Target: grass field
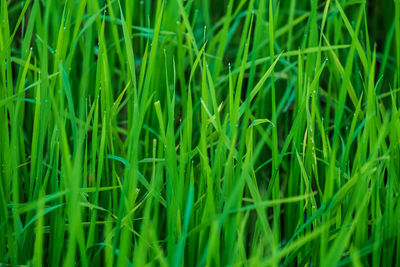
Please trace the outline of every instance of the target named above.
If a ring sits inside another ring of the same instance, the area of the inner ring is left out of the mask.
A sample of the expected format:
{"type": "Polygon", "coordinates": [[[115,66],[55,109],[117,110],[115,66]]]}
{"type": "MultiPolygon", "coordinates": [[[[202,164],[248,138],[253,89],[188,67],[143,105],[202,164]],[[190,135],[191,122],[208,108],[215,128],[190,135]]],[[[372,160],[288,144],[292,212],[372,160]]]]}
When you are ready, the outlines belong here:
{"type": "Polygon", "coordinates": [[[27,0],[23,1],[1,0],[0,33],[0,265],[11,266],[340,266],[400,266],[400,0],[394,0],[105,0],[27,0]]]}

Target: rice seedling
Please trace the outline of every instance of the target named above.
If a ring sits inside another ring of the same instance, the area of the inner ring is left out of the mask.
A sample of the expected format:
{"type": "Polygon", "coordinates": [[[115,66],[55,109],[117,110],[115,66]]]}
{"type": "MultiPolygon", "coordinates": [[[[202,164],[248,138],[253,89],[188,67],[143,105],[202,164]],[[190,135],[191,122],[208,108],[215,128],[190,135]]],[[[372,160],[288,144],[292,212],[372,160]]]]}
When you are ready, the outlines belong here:
{"type": "Polygon", "coordinates": [[[156,0],[1,1],[0,20],[0,265],[9,266],[306,266],[400,266],[400,110],[400,0],[327,0],[323,1],[231,0],[208,1],[156,0]]]}

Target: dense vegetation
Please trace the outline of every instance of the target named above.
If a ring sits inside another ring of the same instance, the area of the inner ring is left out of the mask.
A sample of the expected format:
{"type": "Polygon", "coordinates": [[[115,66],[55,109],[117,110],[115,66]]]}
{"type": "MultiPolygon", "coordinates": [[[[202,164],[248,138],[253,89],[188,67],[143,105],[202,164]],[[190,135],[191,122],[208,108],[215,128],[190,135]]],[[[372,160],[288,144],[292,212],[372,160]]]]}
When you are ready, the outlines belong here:
{"type": "Polygon", "coordinates": [[[316,266],[354,265],[359,266],[400,266],[400,40],[400,0],[303,0],[163,0],[66,0],[1,0],[0,39],[0,264],[47,266],[143,266],[147,264],[158,266],[316,266]]]}

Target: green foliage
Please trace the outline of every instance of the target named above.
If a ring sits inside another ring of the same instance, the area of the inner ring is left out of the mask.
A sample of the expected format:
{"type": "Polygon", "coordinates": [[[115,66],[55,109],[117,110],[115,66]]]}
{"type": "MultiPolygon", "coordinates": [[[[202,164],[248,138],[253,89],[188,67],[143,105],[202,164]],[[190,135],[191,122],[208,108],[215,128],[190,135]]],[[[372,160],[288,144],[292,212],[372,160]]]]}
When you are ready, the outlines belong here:
{"type": "Polygon", "coordinates": [[[1,0],[0,31],[0,265],[67,266],[297,266],[310,265],[400,266],[400,260],[400,92],[400,2],[391,0],[360,1],[356,0],[297,1],[257,0],[153,0],[9,1],[1,0]]]}

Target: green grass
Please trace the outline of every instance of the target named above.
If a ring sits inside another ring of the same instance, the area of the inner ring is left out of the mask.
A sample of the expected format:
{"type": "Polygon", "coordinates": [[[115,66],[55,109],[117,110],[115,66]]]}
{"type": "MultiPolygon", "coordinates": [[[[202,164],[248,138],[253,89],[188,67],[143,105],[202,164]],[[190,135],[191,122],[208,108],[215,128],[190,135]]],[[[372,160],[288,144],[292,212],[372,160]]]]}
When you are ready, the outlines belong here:
{"type": "Polygon", "coordinates": [[[328,0],[324,1],[228,0],[145,0],[17,1],[1,0],[0,35],[0,265],[57,266],[313,266],[400,266],[400,30],[400,0],[328,0]]]}

